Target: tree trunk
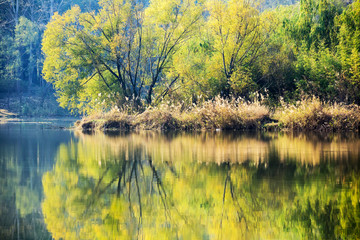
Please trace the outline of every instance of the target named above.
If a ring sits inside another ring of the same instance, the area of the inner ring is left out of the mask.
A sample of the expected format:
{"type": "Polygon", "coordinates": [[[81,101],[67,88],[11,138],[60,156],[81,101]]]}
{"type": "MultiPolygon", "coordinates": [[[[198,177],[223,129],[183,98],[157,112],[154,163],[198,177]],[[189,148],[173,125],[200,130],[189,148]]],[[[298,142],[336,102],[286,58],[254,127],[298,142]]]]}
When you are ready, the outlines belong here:
{"type": "Polygon", "coordinates": [[[54,11],[54,0],[50,0],[50,13],[49,20],[50,22],[53,15],[54,11]]]}
{"type": "Polygon", "coordinates": [[[15,20],[15,24],[18,25],[18,20],[19,16],[18,18],[19,12],[19,0],[15,0],[14,12],[15,20]]]}
{"type": "Polygon", "coordinates": [[[33,82],[33,72],[34,68],[33,64],[34,60],[33,62],[32,44],[30,42],[29,51],[29,61],[28,65],[29,63],[28,70],[28,87],[29,93],[33,82]]]}

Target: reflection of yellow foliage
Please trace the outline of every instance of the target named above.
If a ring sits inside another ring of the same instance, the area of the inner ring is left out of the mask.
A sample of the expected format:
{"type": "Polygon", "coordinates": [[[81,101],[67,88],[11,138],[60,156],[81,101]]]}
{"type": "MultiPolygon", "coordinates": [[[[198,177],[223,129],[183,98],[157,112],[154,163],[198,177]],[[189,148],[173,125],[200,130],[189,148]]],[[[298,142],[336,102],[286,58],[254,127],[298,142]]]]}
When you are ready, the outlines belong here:
{"type": "Polygon", "coordinates": [[[114,137],[107,137],[103,134],[99,133],[94,135],[81,135],[80,137],[83,142],[89,144],[94,144],[92,151],[96,148],[100,151],[105,152],[104,149],[108,149],[115,155],[125,151],[125,155],[129,156],[129,151],[133,151],[134,147],[140,146],[144,149],[144,153],[150,154],[154,160],[161,161],[169,161],[173,162],[180,161],[215,162],[219,164],[223,162],[242,162],[248,160],[258,161],[259,160],[264,160],[267,153],[267,143],[258,139],[257,137],[251,138],[246,137],[235,139],[218,135],[213,136],[204,134],[193,136],[184,134],[173,138],[169,138],[153,133],[132,134],[130,135],[114,137]]]}
{"type": "Polygon", "coordinates": [[[357,139],[351,139],[342,138],[338,136],[330,141],[322,141],[318,139],[312,139],[311,136],[302,135],[296,136],[292,136],[289,134],[285,134],[283,135],[279,135],[273,143],[276,151],[279,153],[281,160],[289,159],[293,159],[302,163],[305,163],[315,165],[319,164],[321,159],[325,160],[330,158],[342,160],[349,160],[350,158],[357,159],[360,155],[360,141],[357,139]]]}
{"type": "Polygon", "coordinates": [[[101,164],[101,159],[105,159],[106,150],[117,156],[122,152],[127,160],[129,152],[134,151],[134,147],[140,147],[144,149],[144,153],[151,155],[154,160],[174,162],[181,161],[214,162],[219,164],[224,162],[239,163],[249,160],[255,163],[266,161],[270,152],[273,152],[279,155],[281,161],[288,159],[296,160],[302,163],[310,164],[314,165],[319,164],[322,158],[338,158],[342,160],[355,159],[360,155],[360,141],[355,138],[343,138],[336,136],[329,140],[323,141],[310,135],[302,135],[294,136],[291,134],[269,133],[262,138],[259,134],[253,135],[244,135],[237,137],[230,135],[204,133],[196,135],[181,134],[174,137],[169,137],[151,132],[145,132],[138,134],[134,134],[112,137],[108,137],[102,133],[98,133],[94,135],[84,135],[80,133],[79,137],[84,144],[91,144],[89,155],[92,156],[96,153],[100,161],[95,164],[101,164]]]}
{"type": "MultiPolygon", "coordinates": [[[[138,134],[108,136],[99,133],[95,135],[84,135],[80,133],[78,141],[60,147],[54,169],[43,176],[43,182],[45,198],[42,206],[47,226],[55,239],[172,239],[176,238],[191,239],[275,239],[289,239],[309,237],[306,229],[300,222],[290,226],[291,214],[299,208],[305,212],[307,207],[315,208],[318,201],[322,210],[334,199],[341,199],[341,205],[357,210],[358,182],[355,177],[350,191],[335,194],[336,184],[339,178],[330,177],[321,181],[314,181],[307,185],[295,182],[286,183],[284,179],[277,183],[269,181],[257,180],[258,168],[265,167],[262,171],[267,171],[265,162],[271,163],[271,158],[286,162],[290,159],[298,162],[294,166],[305,172],[301,166],[318,165],[323,157],[331,156],[338,160],[358,159],[359,150],[349,151],[360,146],[360,141],[335,137],[322,142],[309,136],[301,135],[296,137],[284,134],[251,135],[238,137],[219,133],[209,134],[165,136],[150,132],[145,132],[138,134]],[[241,166],[246,160],[251,160],[241,166]]],[[[341,221],[342,226],[348,226],[352,223],[341,221]]],[[[314,225],[317,230],[321,227],[314,225]]]]}

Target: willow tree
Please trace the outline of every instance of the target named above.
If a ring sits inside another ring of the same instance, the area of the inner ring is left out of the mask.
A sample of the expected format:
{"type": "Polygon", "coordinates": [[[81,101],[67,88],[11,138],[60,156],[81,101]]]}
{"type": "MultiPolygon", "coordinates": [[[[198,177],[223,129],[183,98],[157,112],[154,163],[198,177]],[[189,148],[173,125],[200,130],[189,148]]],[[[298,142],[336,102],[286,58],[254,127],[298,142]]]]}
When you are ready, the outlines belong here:
{"type": "Polygon", "coordinates": [[[147,8],[140,1],[122,0],[116,0],[106,1],[99,1],[100,8],[99,12],[82,13],[80,8],[76,6],[62,15],[55,14],[44,33],[43,50],[46,56],[43,73],[46,80],[54,84],[59,98],[60,105],[74,111],[86,113],[99,108],[108,108],[115,105],[120,106],[126,102],[131,102],[136,108],[144,102],[151,104],[154,97],[164,96],[168,92],[162,87],[163,92],[155,90],[159,86],[165,86],[169,87],[177,80],[177,76],[166,78],[165,74],[172,56],[193,33],[199,20],[202,16],[203,10],[201,2],[192,0],[170,0],[164,1],[152,0],[147,8]]]}

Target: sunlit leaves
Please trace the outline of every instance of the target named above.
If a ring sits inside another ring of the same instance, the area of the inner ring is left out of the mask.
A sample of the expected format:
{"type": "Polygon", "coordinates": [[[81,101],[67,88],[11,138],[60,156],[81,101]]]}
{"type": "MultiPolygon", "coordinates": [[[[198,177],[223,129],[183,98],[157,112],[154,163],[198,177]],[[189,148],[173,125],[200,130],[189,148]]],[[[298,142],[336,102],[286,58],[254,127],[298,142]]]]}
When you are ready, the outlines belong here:
{"type": "Polygon", "coordinates": [[[345,75],[349,78],[352,87],[355,88],[353,93],[357,102],[360,98],[358,93],[360,88],[360,24],[360,1],[356,1],[347,7],[349,8],[339,17],[340,28],[339,47],[339,52],[344,70],[345,75]]]}
{"type": "Polygon", "coordinates": [[[104,110],[130,102],[136,108],[142,105],[144,101],[151,105],[154,96],[162,97],[168,93],[162,90],[156,91],[159,86],[166,86],[167,81],[174,81],[178,79],[167,79],[164,73],[168,71],[171,56],[179,49],[195,30],[198,22],[202,16],[203,9],[200,1],[153,1],[146,7],[142,4],[135,1],[115,1],[100,1],[101,9],[97,12],[81,13],[79,7],[74,7],[62,15],[56,15],[48,26],[44,36],[43,47],[46,57],[44,69],[44,78],[55,85],[61,105],[75,111],[86,113],[98,110],[104,110]]]}

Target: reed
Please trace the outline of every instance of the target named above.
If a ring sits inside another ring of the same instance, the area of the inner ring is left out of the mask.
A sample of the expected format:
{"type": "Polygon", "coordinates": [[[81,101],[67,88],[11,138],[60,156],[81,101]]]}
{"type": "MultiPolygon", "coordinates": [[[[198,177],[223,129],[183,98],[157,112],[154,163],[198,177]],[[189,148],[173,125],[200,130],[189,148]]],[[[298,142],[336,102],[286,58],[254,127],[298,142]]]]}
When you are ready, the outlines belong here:
{"type": "Polygon", "coordinates": [[[265,123],[271,121],[275,122],[266,125],[276,125],[277,129],[329,131],[359,130],[360,124],[360,107],[356,105],[347,105],[339,103],[327,103],[321,102],[319,98],[314,97],[308,98],[304,98],[294,104],[282,103],[271,115],[269,108],[257,100],[250,102],[239,99],[228,100],[218,97],[214,99],[206,101],[201,104],[195,104],[186,107],[180,103],[176,105],[168,103],[163,103],[155,107],[149,107],[141,113],[132,112],[127,109],[122,110],[115,108],[106,113],[98,113],[84,118],[76,123],[76,127],[85,130],[91,130],[95,129],[102,130],[183,130],[213,130],[220,129],[227,130],[234,129],[238,130],[259,129],[263,128],[265,123]]]}
{"type": "Polygon", "coordinates": [[[304,130],[327,131],[359,130],[360,124],[360,108],[356,105],[347,105],[340,103],[331,103],[321,102],[319,98],[315,97],[305,98],[295,104],[286,104],[282,102],[281,106],[274,112],[273,118],[279,121],[279,127],[294,130],[304,130]]]}
{"type": "Polygon", "coordinates": [[[185,107],[181,104],[175,105],[167,103],[160,104],[159,106],[147,108],[143,113],[134,113],[130,114],[126,111],[114,109],[107,113],[98,113],[84,118],[76,123],[76,127],[86,130],[95,129],[103,130],[110,129],[123,129],[121,130],[138,129],[167,130],[183,130],[224,129],[260,129],[262,120],[269,117],[269,112],[268,108],[261,104],[260,101],[247,102],[240,99],[235,100],[227,100],[217,97],[213,100],[207,101],[201,104],[185,107]]]}

